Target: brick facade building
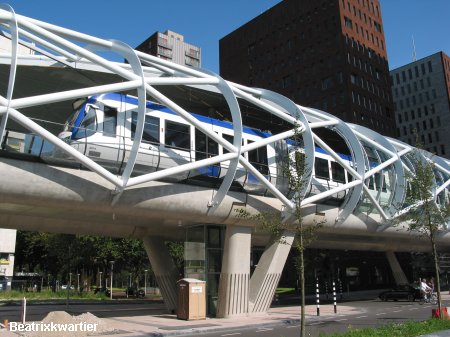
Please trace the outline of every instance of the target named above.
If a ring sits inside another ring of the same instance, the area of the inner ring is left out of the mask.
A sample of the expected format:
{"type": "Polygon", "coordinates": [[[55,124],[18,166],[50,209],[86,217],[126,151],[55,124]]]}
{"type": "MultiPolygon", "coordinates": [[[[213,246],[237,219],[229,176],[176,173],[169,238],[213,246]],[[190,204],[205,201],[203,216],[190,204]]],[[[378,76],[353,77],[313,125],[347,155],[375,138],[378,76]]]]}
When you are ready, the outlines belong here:
{"type": "Polygon", "coordinates": [[[388,136],[394,136],[396,132],[390,80],[380,5],[378,0],[284,0],[220,40],[220,75],[228,80],[250,86],[269,89],[285,95],[297,103],[306,106],[310,106],[330,112],[346,121],[366,126],[388,136]]]}

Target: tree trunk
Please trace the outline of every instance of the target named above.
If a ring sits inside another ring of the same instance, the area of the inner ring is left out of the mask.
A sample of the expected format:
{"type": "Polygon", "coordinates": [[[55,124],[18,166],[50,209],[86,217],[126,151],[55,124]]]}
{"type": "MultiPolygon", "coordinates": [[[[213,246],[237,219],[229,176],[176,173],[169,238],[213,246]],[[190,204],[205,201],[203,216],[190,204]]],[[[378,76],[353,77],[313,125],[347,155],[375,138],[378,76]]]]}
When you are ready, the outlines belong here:
{"type": "Polygon", "coordinates": [[[303,237],[303,233],[301,233],[299,238],[300,242],[300,252],[299,250],[300,256],[300,277],[301,299],[301,320],[300,333],[300,337],[304,337],[305,335],[305,283],[304,262],[304,256],[303,237]]]}
{"type": "Polygon", "coordinates": [[[432,252],[434,261],[435,269],[435,287],[437,290],[438,307],[439,313],[439,318],[443,319],[442,308],[441,298],[440,285],[439,262],[438,259],[434,237],[434,232],[430,231],[430,239],[432,247],[432,252]]]}

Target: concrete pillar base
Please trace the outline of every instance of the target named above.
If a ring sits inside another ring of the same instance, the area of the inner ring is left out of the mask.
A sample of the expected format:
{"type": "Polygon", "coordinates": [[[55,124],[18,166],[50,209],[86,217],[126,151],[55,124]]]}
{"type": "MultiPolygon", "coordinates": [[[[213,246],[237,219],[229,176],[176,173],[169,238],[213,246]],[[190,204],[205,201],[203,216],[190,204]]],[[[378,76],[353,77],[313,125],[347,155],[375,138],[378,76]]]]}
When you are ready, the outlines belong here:
{"type": "Polygon", "coordinates": [[[281,237],[273,237],[265,249],[251,278],[250,283],[249,306],[251,313],[260,313],[265,312],[269,309],[278,284],[287,258],[295,236],[294,232],[287,231],[283,232],[281,237]]]}
{"type": "Polygon", "coordinates": [[[402,284],[407,284],[408,280],[399,263],[397,258],[395,254],[395,252],[390,251],[385,253],[388,260],[390,266],[396,283],[397,285],[402,284]]]}
{"type": "Polygon", "coordinates": [[[217,317],[222,318],[241,316],[248,316],[248,295],[250,275],[250,259],[251,237],[251,228],[239,226],[228,225],[226,231],[222,267],[219,283],[219,287],[217,309],[217,317]]]}
{"type": "Polygon", "coordinates": [[[158,237],[145,237],[143,240],[144,246],[155,274],[155,277],[165,304],[169,313],[175,313],[177,308],[177,282],[179,278],[179,273],[168,251],[163,239],[158,237]]]}

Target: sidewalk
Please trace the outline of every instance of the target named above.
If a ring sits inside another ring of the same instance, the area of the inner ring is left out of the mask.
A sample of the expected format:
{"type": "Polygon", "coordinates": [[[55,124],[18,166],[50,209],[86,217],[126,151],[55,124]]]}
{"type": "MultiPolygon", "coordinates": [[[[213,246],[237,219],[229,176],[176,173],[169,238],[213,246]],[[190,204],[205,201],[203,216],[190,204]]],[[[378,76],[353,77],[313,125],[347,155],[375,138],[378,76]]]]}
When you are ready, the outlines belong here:
{"type": "MultiPolygon", "coordinates": [[[[121,317],[104,319],[110,326],[116,328],[118,333],[103,336],[113,337],[140,336],[173,336],[185,334],[199,334],[209,331],[231,331],[244,328],[261,327],[268,327],[283,324],[294,324],[300,322],[300,306],[280,307],[272,307],[268,313],[249,316],[223,319],[209,318],[205,320],[191,321],[178,320],[175,315],[162,314],[160,315],[135,317],[121,317]]],[[[322,305],[320,308],[320,318],[335,316],[333,305],[322,305]]],[[[357,314],[361,312],[350,306],[342,305],[338,307],[338,314],[342,315],[349,314],[357,314]]],[[[310,305],[306,306],[306,317],[317,317],[316,305],[310,305]]]]}
{"type": "MultiPolygon", "coordinates": [[[[224,319],[212,318],[208,318],[204,320],[187,321],[177,319],[176,315],[172,315],[165,313],[162,309],[154,311],[152,315],[144,316],[114,317],[101,319],[102,323],[108,327],[108,332],[104,332],[98,331],[95,335],[100,335],[104,337],[134,337],[155,336],[153,337],[188,335],[199,335],[206,332],[214,332],[223,331],[229,333],[244,328],[267,328],[279,325],[296,325],[300,323],[300,306],[287,306],[283,303],[280,305],[274,305],[267,313],[261,314],[257,314],[244,317],[237,317],[224,319]]],[[[350,303],[345,302],[337,305],[337,314],[334,313],[334,306],[331,304],[320,305],[320,317],[317,316],[317,309],[315,304],[308,304],[306,307],[306,317],[309,322],[321,319],[333,319],[333,317],[343,317],[340,315],[358,315],[364,313],[364,309],[360,309],[350,303]]],[[[374,298],[371,293],[365,292],[355,293],[350,296],[353,301],[374,298]]],[[[431,334],[421,337],[446,337],[450,336],[450,331],[444,331],[431,334]]],[[[17,337],[18,335],[10,331],[0,330],[0,337],[17,337]]],[[[443,293],[443,298],[450,299],[450,295],[443,293]]]]}

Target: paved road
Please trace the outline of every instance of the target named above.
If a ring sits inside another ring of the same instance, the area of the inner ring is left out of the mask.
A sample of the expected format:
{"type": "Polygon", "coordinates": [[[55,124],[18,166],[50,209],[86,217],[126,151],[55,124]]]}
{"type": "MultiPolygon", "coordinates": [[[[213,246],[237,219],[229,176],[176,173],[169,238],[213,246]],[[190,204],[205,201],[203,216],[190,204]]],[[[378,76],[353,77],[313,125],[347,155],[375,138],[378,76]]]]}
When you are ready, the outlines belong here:
{"type": "MultiPolygon", "coordinates": [[[[382,302],[378,300],[348,302],[344,303],[356,309],[350,314],[340,314],[338,306],[338,314],[325,317],[308,316],[306,324],[307,330],[311,337],[318,337],[320,333],[345,332],[349,327],[358,328],[404,322],[408,320],[422,320],[431,317],[432,305],[421,305],[416,302],[382,302]]],[[[73,303],[67,308],[64,302],[55,303],[51,305],[47,304],[33,305],[28,306],[27,315],[27,321],[38,321],[45,317],[48,312],[60,310],[67,311],[75,315],[85,312],[90,312],[99,318],[113,318],[117,322],[134,320],[139,316],[155,317],[165,312],[162,302],[145,300],[134,300],[132,301],[97,302],[83,302],[73,303]]],[[[285,337],[298,336],[300,322],[296,319],[290,323],[281,324],[277,321],[277,325],[267,326],[258,326],[251,328],[236,328],[229,325],[230,329],[201,334],[206,337],[244,336],[273,337],[281,336],[285,337]]],[[[0,303],[0,320],[7,319],[11,321],[20,321],[20,305],[8,305],[0,303]]],[[[168,325],[166,333],[182,333],[186,336],[189,330],[181,331],[187,327],[176,327],[167,323],[173,321],[173,317],[167,321],[159,324],[168,325]]],[[[450,297],[442,302],[444,306],[450,305],[450,297]]],[[[146,323],[141,322],[139,326],[146,323]]]]}
{"type": "MultiPolygon", "coordinates": [[[[27,305],[27,312],[26,321],[41,321],[50,311],[65,311],[74,315],[78,315],[87,312],[89,312],[100,318],[116,317],[139,316],[158,314],[165,311],[165,307],[161,301],[137,300],[130,301],[96,302],[77,302],[67,305],[62,301],[58,301],[51,304],[31,304],[27,305]]],[[[8,319],[10,321],[21,321],[21,306],[18,304],[2,304],[0,301],[0,320],[8,319]]]]}
{"type": "MultiPolygon", "coordinates": [[[[364,312],[356,315],[339,315],[325,318],[317,317],[308,317],[306,323],[306,328],[307,336],[317,337],[322,333],[329,333],[344,332],[351,328],[358,329],[368,327],[380,326],[395,323],[399,323],[411,320],[423,320],[431,317],[431,313],[432,305],[421,305],[416,302],[383,302],[376,300],[370,301],[362,301],[347,303],[356,308],[359,308],[364,312]]],[[[295,324],[288,324],[269,327],[236,330],[225,332],[219,332],[202,334],[202,336],[209,337],[224,337],[228,336],[243,337],[275,337],[277,336],[290,337],[298,336],[300,325],[297,321],[295,324]]],[[[444,301],[445,306],[450,305],[450,301],[444,301]]]]}

